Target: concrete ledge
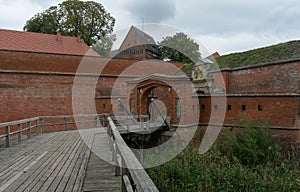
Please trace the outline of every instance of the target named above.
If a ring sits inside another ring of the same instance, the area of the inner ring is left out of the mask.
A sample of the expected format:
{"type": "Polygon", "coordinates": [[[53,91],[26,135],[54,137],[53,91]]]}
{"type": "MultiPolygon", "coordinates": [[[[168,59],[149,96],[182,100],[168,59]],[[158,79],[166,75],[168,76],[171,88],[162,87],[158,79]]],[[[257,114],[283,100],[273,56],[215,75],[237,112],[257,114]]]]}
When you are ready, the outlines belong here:
{"type": "Polygon", "coordinates": [[[120,78],[118,77],[127,78],[137,78],[141,76],[120,75],[116,75],[102,74],[82,73],[74,73],[58,72],[54,72],[48,71],[50,72],[44,71],[30,71],[12,70],[0,70],[0,73],[6,73],[21,74],[25,74],[42,75],[49,75],[66,76],[79,76],[96,77],[109,77],[120,78]]]}
{"type": "MultiPolygon", "coordinates": [[[[211,124],[203,123],[199,123],[197,124],[181,125],[172,124],[171,127],[174,128],[190,128],[196,126],[204,126],[221,127],[219,126],[230,128],[245,128],[247,127],[243,125],[227,124],[211,124]]],[[[273,126],[253,126],[253,128],[266,128],[274,130],[296,130],[294,131],[300,130],[300,127],[289,127],[273,126]]]]}
{"type": "MultiPolygon", "coordinates": [[[[265,128],[277,130],[300,130],[300,127],[292,127],[270,126],[253,126],[253,128],[265,128]]],[[[212,124],[200,123],[197,125],[202,126],[220,126],[224,127],[237,128],[246,128],[246,126],[242,125],[226,124],[212,124]]]]}
{"type": "Polygon", "coordinates": [[[281,65],[285,64],[292,63],[300,62],[300,58],[295,58],[293,59],[283,60],[271,62],[256,64],[251,65],[247,66],[238,67],[234,68],[225,68],[217,70],[208,71],[208,73],[214,73],[229,71],[229,72],[231,71],[248,70],[246,69],[258,68],[271,66],[276,65],[281,65]]]}
{"type": "Polygon", "coordinates": [[[193,97],[299,97],[300,95],[299,93],[246,93],[244,94],[209,94],[193,95],[193,97]]]}

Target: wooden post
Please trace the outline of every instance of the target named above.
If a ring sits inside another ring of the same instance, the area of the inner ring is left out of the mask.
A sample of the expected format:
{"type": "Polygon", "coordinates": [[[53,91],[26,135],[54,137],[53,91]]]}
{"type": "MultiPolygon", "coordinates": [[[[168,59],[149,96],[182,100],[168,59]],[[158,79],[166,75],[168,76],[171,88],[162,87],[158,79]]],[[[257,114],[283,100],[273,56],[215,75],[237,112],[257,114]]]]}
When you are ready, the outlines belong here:
{"type": "MultiPolygon", "coordinates": [[[[113,152],[114,150],[114,142],[112,133],[110,125],[109,127],[108,125],[107,132],[110,138],[109,140],[110,150],[111,151],[113,152]]],[[[114,156],[114,155],[113,153],[112,160],[113,162],[114,156]]]]}
{"type": "Polygon", "coordinates": [[[105,124],[105,118],[106,118],[104,114],[103,114],[101,118],[101,123],[102,127],[106,127],[105,124]]]}
{"type": "Polygon", "coordinates": [[[103,116],[103,121],[102,126],[105,127],[109,126],[109,124],[110,123],[106,122],[108,116],[105,114],[103,116]]]}
{"type": "Polygon", "coordinates": [[[122,178],[124,182],[124,184],[126,188],[126,192],[134,192],[131,185],[130,181],[127,175],[124,175],[126,176],[122,176],[124,177],[122,178]]]}
{"type": "Polygon", "coordinates": [[[95,128],[98,128],[99,127],[98,120],[98,115],[96,115],[95,118],[95,128]]]}
{"type": "Polygon", "coordinates": [[[36,135],[40,134],[39,133],[39,123],[37,118],[36,123],[36,135]]]}
{"type": "Polygon", "coordinates": [[[103,114],[102,122],[103,120],[102,125],[104,127],[110,126],[108,125],[110,124],[106,121],[108,116],[107,114],[103,114]]]}
{"type": "Polygon", "coordinates": [[[9,148],[10,146],[10,126],[8,126],[10,125],[6,126],[6,148],[9,148]]]}
{"type": "Polygon", "coordinates": [[[122,164],[121,166],[120,161],[122,161],[122,156],[121,158],[120,152],[117,146],[117,143],[115,143],[115,156],[114,154],[115,160],[115,176],[120,176],[121,174],[121,168],[122,164]]]}
{"type": "Polygon", "coordinates": [[[122,180],[121,185],[121,191],[123,192],[127,192],[127,189],[126,184],[123,178],[123,177],[128,175],[128,171],[126,167],[125,168],[125,163],[123,159],[121,160],[121,164],[120,166],[122,171],[121,176],[122,180]]]}
{"type": "Polygon", "coordinates": [[[44,118],[41,118],[41,132],[43,135],[44,131],[44,118]]]}
{"type": "Polygon", "coordinates": [[[117,155],[115,163],[116,162],[117,163],[115,167],[115,176],[121,176],[121,165],[118,164],[117,161],[118,163],[118,158],[122,158],[118,155],[117,155]]]}
{"type": "Polygon", "coordinates": [[[64,119],[64,131],[67,131],[67,120],[65,116],[64,119]]]}
{"type": "Polygon", "coordinates": [[[21,141],[22,137],[21,139],[22,133],[22,124],[18,124],[18,142],[21,143],[21,141]]]}
{"type": "Polygon", "coordinates": [[[28,124],[27,134],[27,138],[30,139],[31,137],[31,121],[29,121],[28,124]]]}
{"type": "Polygon", "coordinates": [[[81,129],[85,129],[84,128],[85,123],[83,119],[85,118],[83,117],[82,115],[80,119],[81,123],[81,129]]]}

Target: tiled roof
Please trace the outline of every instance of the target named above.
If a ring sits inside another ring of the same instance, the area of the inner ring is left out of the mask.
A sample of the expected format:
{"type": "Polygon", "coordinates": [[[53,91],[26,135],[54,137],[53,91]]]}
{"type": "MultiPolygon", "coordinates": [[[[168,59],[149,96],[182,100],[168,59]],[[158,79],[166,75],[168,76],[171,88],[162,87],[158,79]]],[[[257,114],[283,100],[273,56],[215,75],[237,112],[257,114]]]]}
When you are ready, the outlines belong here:
{"type": "Polygon", "coordinates": [[[30,52],[49,53],[59,54],[78,55],[83,55],[100,56],[95,52],[89,49],[91,48],[79,39],[80,38],[57,35],[44,34],[38,33],[28,32],[0,29],[0,50],[26,51],[30,52]]]}
{"type": "Polygon", "coordinates": [[[131,26],[131,27],[128,32],[119,49],[119,51],[121,51],[129,48],[136,45],[137,42],[138,44],[139,45],[145,45],[143,46],[150,45],[156,45],[155,40],[151,36],[137,28],[138,27],[131,26]],[[130,41],[136,41],[135,44],[132,42],[130,41]],[[130,45],[127,44],[130,43],[130,45]]]}

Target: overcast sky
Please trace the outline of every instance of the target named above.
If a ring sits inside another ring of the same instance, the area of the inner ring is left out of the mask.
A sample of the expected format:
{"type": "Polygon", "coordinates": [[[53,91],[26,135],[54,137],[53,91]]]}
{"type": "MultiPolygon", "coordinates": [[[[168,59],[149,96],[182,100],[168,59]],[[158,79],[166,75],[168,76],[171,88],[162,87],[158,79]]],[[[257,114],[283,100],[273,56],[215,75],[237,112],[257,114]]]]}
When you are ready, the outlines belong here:
{"type": "MultiPolygon", "coordinates": [[[[296,39],[300,39],[300,2],[296,0],[204,0],[105,0],[95,0],[104,6],[112,15],[116,20],[115,31],[140,23],[144,20],[145,23],[155,23],[171,25],[182,30],[195,37],[212,53],[216,51],[222,54],[237,52],[296,39]]],[[[0,28],[7,29],[22,30],[26,20],[30,19],[35,13],[41,12],[46,9],[51,5],[56,5],[63,0],[0,0],[0,28]]]]}

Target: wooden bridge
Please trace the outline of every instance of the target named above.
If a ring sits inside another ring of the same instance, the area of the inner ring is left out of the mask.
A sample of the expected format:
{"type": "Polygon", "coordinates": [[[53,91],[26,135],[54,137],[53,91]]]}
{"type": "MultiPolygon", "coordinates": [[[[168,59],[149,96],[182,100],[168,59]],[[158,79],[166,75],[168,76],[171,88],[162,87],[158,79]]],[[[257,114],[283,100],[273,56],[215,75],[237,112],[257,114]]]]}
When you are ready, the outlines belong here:
{"type": "MultiPolygon", "coordinates": [[[[139,161],[132,152],[123,139],[112,118],[105,115],[80,115],[78,116],[69,116],[39,117],[0,124],[0,144],[3,148],[0,151],[0,191],[94,191],[159,191],[156,187],[143,168],[139,161]],[[77,131],[75,124],[80,128],[77,131]]],[[[145,127],[144,122],[140,122],[140,130],[144,132],[149,128],[145,127]]],[[[133,129],[137,132],[138,126],[136,123],[133,129]]],[[[126,128],[120,131],[130,131],[126,128]]]]}

